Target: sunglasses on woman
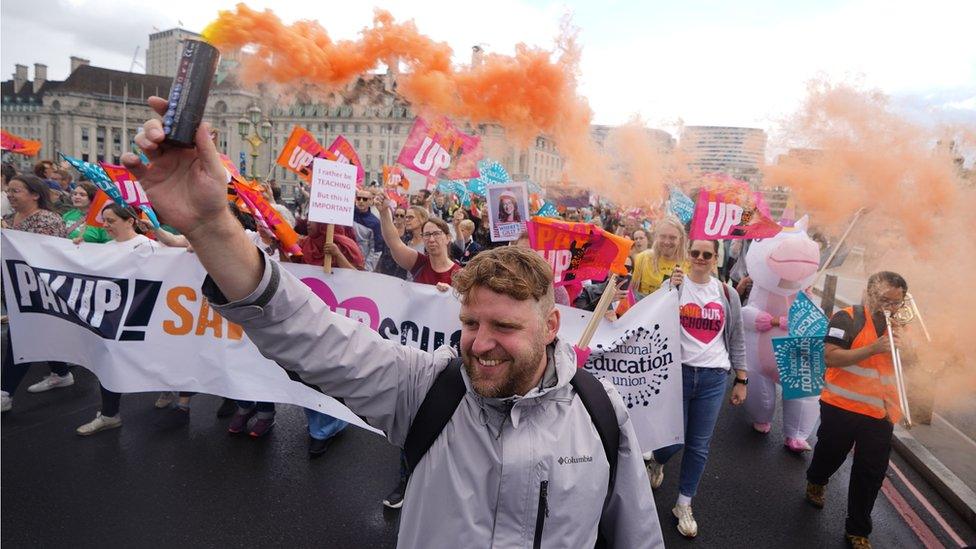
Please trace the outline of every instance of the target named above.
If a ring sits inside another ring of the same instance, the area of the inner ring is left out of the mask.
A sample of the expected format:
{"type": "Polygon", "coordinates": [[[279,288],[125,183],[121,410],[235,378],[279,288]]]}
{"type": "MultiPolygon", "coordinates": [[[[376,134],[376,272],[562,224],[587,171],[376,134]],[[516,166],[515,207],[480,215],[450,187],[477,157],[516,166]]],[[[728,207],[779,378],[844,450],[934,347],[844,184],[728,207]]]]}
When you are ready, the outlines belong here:
{"type": "Polygon", "coordinates": [[[711,260],[716,255],[712,252],[708,251],[690,250],[689,253],[690,257],[697,260],[700,256],[703,260],[707,261],[711,260]]]}

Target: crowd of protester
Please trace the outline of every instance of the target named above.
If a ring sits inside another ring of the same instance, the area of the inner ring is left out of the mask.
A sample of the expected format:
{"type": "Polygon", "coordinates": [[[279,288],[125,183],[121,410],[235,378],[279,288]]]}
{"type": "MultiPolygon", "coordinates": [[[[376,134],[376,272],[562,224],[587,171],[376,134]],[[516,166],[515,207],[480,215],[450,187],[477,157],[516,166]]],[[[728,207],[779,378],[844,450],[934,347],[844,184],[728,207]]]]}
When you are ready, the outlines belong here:
{"type": "MultiPolygon", "coordinates": [[[[665,464],[682,449],[679,496],[673,508],[680,534],[694,538],[699,528],[690,508],[706,465],[710,441],[731,375],[735,380],[730,401],[734,406],[746,400],[746,370],[739,310],[748,297],[751,281],[738,259],[746,254],[742,242],[689,241],[684,224],[668,214],[652,219],[640,211],[602,205],[561,208],[562,220],[590,223],[634,241],[627,267],[630,272],[617,287],[607,288],[607,281],[587,281],[570,294],[564,285],[553,282],[556,303],[593,311],[604,292],[615,291],[614,305],[606,314],[611,321],[626,312],[625,303],[637,301],[659,290],[678,290],[681,307],[721,302],[726,323],[708,344],[681,333],[685,443],[644,454],[649,484],[656,489],[662,484],[665,464]]],[[[283,204],[279,187],[272,180],[265,185],[265,196],[300,235],[301,256],[290,257],[279,247],[274,235],[231,201],[227,204],[255,245],[274,261],[295,261],[321,266],[328,256],[334,268],[375,272],[449,291],[453,277],[481,252],[504,245],[529,247],[526,233],[513,242],[493,242],[486,205],[477,197],[467,206],[452,194],[422,192],[408,197],[409,203],[394,204],[381,186],[367,185],[357,190],[353,227],[336,226],[332,243],[327,241],[325,226],[308,220],[308,192],[303,186],[295,204],[283,204]]],[[[74,242],[109,246],[129,254],[142,247],[189,247],[189,242],[175,231],[145,223],[134,209],[112,204],[102,210],[103,227],[85,224],[98,189],[90,181],[74,181],[71,171],[44,160],[29,173],[19,173],[9,164],[3,164],[3,228],[70,239],[74,242]]],[[[224,400],[217,417],[229,417],[227,432],[262,439],[275,425],[275,403],[224,400]]],[[[324,455],[334,438],[347,426],[346,422],[307,409],[310,459],[324,455]]],[[[177,428],[188,424],[192,392],[160,394],[155,404],[161,411],[156,425],[162,428],[177,428]]],[[[77,435],[86,436],[121,426],[120,395],[101,387],[101,406],[94,419],[78,427],[77,435]]],[[[13,407],[13,395],[32,364],[14,364],[9,331],[4,345],[2,411],[13,407]]],[[[48,362],[49,373],[26,389],[33,394],[74,384],[71,363],[48,362]]],[[[401,454],[401,479],[382,504],[397,509],[403,504],[408,472],[406,456],[401,454]]]]}

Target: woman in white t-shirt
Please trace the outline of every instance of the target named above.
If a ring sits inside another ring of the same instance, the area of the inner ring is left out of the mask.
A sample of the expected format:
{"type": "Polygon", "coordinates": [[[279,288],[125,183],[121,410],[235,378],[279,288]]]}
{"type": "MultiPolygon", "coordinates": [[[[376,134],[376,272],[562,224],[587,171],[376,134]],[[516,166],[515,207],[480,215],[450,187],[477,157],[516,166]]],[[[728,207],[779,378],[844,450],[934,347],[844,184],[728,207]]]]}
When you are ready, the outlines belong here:
{"type": "MultiPolygon", "coordinates": [[[[105,231],[114,239],[101,245],[119,248],[121,253],[130,252],[140,252],[147,249],[160,247],[164,245],[150,239],[137,231],[138,221],[133,210],[113,203],[103,209],[102,215],[105,231]]],[[[95,419],[77,428],[76,433],[83,436],[91,435],[100,431],[120,427],[122,423],[119,411],[121,394],[110,391],[100,384],[102,406],[95,419]]],[[[156,229],[157,237],[167,245],[177,247],[187,247],[186,237],[169,233],[161,229],[156,229]]]]}
{"type": "Polygon", "coordinates": [[[678,522],[678,532],[691,539],[698,534],[698,526],[692,514],[691,500],[695,495],[707,460],[710,442],[727,387],[729,375],[734,370],[735,378],[730,401],[735,406],[745,401],[747,378],[739,296],[735,291],[712,276],[718,257],[718,241],[694,240],[689,247],[690,268],[686,278],[679,269],[661,287],[679,292],[685,443],[656,450],[646,466],[652,488],[658,488],[663,480],[663,465],[684,446],[681,462],[678,500],[672,511],[678,522]]]}

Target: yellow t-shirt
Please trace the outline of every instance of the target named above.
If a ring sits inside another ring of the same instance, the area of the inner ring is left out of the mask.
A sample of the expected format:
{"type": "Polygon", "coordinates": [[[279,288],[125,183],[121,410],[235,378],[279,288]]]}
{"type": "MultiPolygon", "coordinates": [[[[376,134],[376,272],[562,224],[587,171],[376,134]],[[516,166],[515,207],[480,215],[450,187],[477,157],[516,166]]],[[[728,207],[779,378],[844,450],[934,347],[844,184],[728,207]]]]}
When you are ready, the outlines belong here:
{"type": "MultiPolygon", "coordinates": [[[[638,293],[645,294],[649,294],[659,289],[665,279],[670,277],[672,272],[679,263],[675,261],[662,258],[658,258],[658,270],[653,270],[653,258],[651,250],[645,250],[636,257],[634,264],[632,286],[638,293]]],[[[688,262],[684,262],[680,268],[686,273],[690,271],[690,266],[688,262]]]]}

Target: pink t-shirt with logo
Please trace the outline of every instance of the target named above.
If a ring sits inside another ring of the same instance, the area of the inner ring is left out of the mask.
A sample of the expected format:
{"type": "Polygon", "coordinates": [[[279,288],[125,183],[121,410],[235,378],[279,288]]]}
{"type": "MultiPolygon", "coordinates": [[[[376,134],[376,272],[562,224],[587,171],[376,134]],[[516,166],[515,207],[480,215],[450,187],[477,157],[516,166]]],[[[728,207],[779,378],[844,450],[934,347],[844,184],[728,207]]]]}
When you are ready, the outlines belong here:
{"type": "Polygon", "coordinates": [[[679,316],[682,335],[681,341],[682,357],[682,364],[690,366],[730,369],[731,365],[724,341],[723,332],[726,322],[726,313],[720,282],[712,277],[706,284],[698,284],[685,277],[681,289],[679,316]]]}

